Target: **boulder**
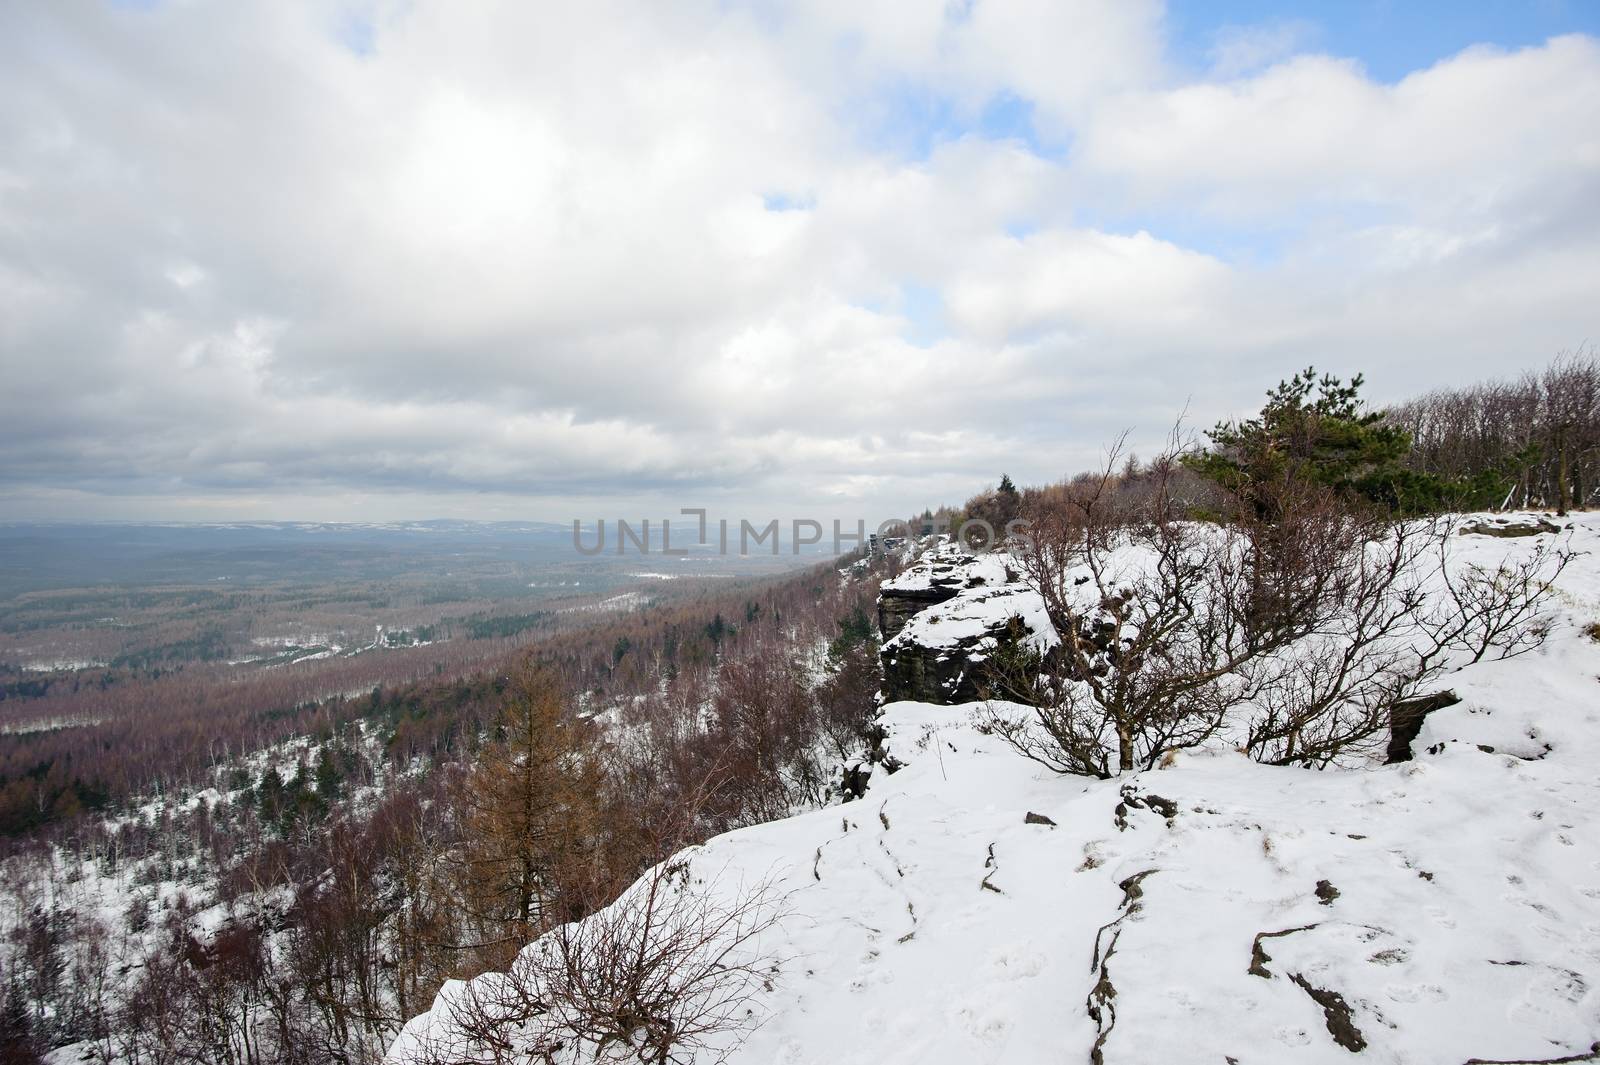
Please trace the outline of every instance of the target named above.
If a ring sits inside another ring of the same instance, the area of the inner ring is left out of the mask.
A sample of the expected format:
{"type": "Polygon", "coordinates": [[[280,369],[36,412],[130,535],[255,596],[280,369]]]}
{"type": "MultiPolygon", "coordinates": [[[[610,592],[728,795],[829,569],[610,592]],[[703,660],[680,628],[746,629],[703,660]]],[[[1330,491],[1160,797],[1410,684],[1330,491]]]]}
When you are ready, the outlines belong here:
{"type": "Polygon", "coordinates": [[[1536,515],[1520,515],[1508,517],[1487,517],[1464,523],[1459,530],[1459,535],[1479,535],[1508,538],[1560,533],[1562,527],[1544,517],[1536,515]]]}
{"type": "Polygon", "coordinates": [[[1425,717],[1432,712],[1458,703],[1462,700],[1453,691],[1447,690],[1429,695],[1398,701],[1390,708],[1391,734],[1387,750],[1386,765],[1411,760],[1413,756],[1411,745],[1419,734],[1425,717]]]}

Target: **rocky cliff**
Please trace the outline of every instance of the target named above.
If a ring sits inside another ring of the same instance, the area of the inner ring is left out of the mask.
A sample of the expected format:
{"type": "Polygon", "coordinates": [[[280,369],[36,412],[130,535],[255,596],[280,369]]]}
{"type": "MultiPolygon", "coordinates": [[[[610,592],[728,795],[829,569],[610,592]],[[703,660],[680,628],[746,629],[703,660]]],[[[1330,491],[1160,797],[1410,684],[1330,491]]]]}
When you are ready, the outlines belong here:
{"type": "Polygon", "coordinates": [[[983,697],[984,665],[1002,648],[1028,642],[1044,646],[1054,638],[1038,596],[1024,584],[1014,558],[1003,552],[970,553],[943,536],[932,541],[909,568],[881,586],[878,613],[882,637],[883,693],[885,701],[911,700],[939,704],[967,702],[983,697]]]}

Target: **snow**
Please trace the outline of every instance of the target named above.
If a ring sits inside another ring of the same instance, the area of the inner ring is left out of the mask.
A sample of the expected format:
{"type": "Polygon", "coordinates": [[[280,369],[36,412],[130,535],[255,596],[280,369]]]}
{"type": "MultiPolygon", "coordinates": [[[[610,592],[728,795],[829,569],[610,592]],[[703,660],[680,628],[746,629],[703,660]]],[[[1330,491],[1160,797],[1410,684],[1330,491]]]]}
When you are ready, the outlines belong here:
{"type": "Polygon", "coordinates": [[[27,661],[20,664],[21,671],[28,673],[40,673],[71,672],[88,669],[102,668],[107,665],[106,661],[91,659],[54,659],[50,660],[27,661]]]}
{"type": "MultiPolygon", "coordinates": [[[[772,877],[785,892],[785,916],[760,948],[781,963],[774,990],[757,998],[761,1023],[726,1059],[738,1065],[944,1065],[1086,1061],[1097,1045],[1106,1062],[1308,1063],[1349,1061],[1355,1038],[1363,1060],[1393,1064],[1541,1060],[1586,1053],[1600,1032],[1600,645],[1582,631],[1600,616],[1600,516],[1581,516],[1568,534],[1581,555],[1557,582],[1549,642],[1520,657],[1468,666],[1444,679],[1462,702],[1429,715],[1407,763],[1313,770],[1263,766],[1226,747],[1179,754],[1158,769],[1105,781],[1055,775],[974,726],[973,707],[898,703],[885,708],[886,747],[906,767],[876,774],[864,799],[728,834],[685,854],[698,874],[723,893],[772,877]],[[1026,824],[1030,812],[1056,824],[1026,824]]],[[[931,609],[912,622],[955,630],[968,615],[1018,606],[982,592],[931,609]]],[[[1462,562],[1489,565],[1533,549],[1534,540],[1453,537],[1462,562]]],[[[444,1026],[443,1010],[414,1019],[389,1056],[400,1063],[419,1037],[444,1026]]]]}
{"type": "Polygon", "coordinates": [[[921,548],[914,562],[898,575],[883,582],[882,588],[887,591],[920,592],[934,589],[943,568],[953,566],[962,568],[978,565],[971,575],[987,578],[994,582],[1003,581],[1006,555],[1001,551],[974,555],[965,550],[950,536],[941,534],[930,538],[928,544],[921,548]]]}
{"type": "Polygon", "coordinates": [[[625,612],[637,609],[647,604],[651,600],[637,592],[626,592],[620,594],[604,598],[596,602],[561,609],[558,613],[609,612],[625,612]]]}
{"type": "Polygon", "coordinates": [[[75,716],[57,716],[0,724],[0,735],[21,735],[92,726],[106,720],[103,716],[89,715],[77,715],[75,716]]]}
{"type": "Polygon", "coordinates": [[[974,660],[995,644],[994,635],[1015,617],[1027,628],[1026,645],[1039,651],[1049,648],[1056,640],[1039,596],[1018,581],[1022,565],[1006,550],[969,553],[947,536],[931,537],[931,543],[906,570],[881,585],[888,592],[926,593],[939,591],[955,592],[957,597],[926,607],[908,619],[904,627],[883,648],[892,658],[899,649],[915,646],[940,651],[960,649],[974,660]]]}
{"type": "MultiPolygon", "coordinates": [[[[930,607],[915,614],[888,644],[887,649],[914,644],[931,648],[950,648],[972,645],[973,641],[986,638],[1013,617],[1020,618],[1030,633],[1029,644],[1041,647],[1053,644],[1055,636],[1039,597],[1025,588],[1013,584],[978,590],[930,607]]],[[[970,571],[986,566],[988,559],[979,559],[965,568],[970,571]]]]}

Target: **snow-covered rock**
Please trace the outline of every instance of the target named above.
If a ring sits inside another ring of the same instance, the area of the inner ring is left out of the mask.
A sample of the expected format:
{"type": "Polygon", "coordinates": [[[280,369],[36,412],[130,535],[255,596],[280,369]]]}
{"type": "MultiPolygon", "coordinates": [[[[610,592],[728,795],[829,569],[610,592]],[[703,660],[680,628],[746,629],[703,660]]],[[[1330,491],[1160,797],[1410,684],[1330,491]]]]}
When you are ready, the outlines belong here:
{"type": "Polygon", "coordinates": [[[886,701],[910,700],[946,704],[967,702],[980,697],[982,666],[998,648],[1008,644],[1053,642],[1054,637],[1039,596],[1024,584],[1017,561],[1005,550],[973,554],[942,536],[906,571],[880,587],[879,619],[882,638],[883,691],[886,701]]]}
{"type": "Polygon", "coordinates": [[[1540,514],[1507,514],[1503,515],[1480,515],[1463,522],[1457,531],[1461,535],[1489,536],[1504,538],[1559,534],[1564,526],[1547,516],[1540,514]]]}

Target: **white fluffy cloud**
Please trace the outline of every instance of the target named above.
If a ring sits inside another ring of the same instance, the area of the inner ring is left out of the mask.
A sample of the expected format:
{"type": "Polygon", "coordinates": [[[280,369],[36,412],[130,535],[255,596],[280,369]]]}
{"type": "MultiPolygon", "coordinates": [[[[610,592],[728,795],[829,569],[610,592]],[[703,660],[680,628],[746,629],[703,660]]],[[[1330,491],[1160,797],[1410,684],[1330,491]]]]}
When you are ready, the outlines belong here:
{"type": "Polygon", "coordinates": [[[1277,377],[1307,362],[1369,375],[1386,398],[1445,381],[1514,371],[1594,336],[1600,272],[1600,44],[1578,35],[1512,53],[1475,48],[1387,86],[1340,57],[1297,54],[1294,28],[1231,37],[1209,75],[1185,82],[1163,58],[1163,13],[1156,3],[977,0],[961,4],[824,4],[782,11],[727,3],[523,5],[178,2],[126,9],[79,0],[0,12],[0,356],[8,415],[0,424],[0,506],[15,516],[517,514],[558,518],[623,502],[876,515],[968,492],[1006,470],[1030,480],[1082,465],[1120,427],[1154,439],[1187,401],[1200,421],[1243,408],[1277,377]],[[986,127],[982,115],[998,99],[1025,105],[1044,149],[986,127]]]}
{"type": "Polygon", "coordinates": [[[1207,209],[1248,216],[1300,210],[1309,205],[1373,206],[1437,217],[1491,213],[1547,186],[1562,172],[1577,167],[1592,182],[1600,144],[1600,42],[1580,35],[1553,39],[1546,46],[1508,53],[1488,48],[1473,48],[1390,86],[1372,83],[1354,61],[1318,56],[1291,57],[1248,78],[1119,95],[1105,102],[1083,129],[1078,161],[1085,170],[1129,186],[1133,195],[1169,202],[1178,197],[1207,209]]]}

